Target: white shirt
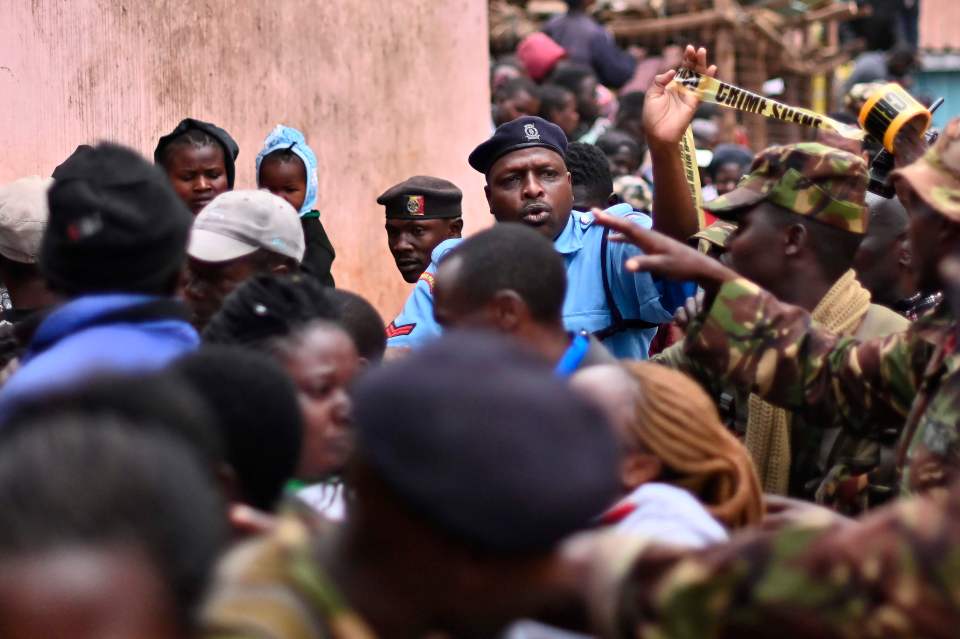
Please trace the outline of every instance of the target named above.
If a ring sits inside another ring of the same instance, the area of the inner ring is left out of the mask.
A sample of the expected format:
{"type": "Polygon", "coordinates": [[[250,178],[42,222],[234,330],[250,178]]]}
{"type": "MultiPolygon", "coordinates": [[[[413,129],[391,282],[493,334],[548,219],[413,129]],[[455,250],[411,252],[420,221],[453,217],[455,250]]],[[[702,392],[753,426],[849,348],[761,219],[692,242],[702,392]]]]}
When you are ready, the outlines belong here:
{"type": "Polygon", "coordinates": [[[641,536],[670,545],[692,548],[700,548],[727,540],[729,536],[725,529],[690,492],[674,486],[653,482],[642,485],[615,505],[608,513],[623,512],[623,516],[614,523],[614,530],[636,536],[641,536]]]}

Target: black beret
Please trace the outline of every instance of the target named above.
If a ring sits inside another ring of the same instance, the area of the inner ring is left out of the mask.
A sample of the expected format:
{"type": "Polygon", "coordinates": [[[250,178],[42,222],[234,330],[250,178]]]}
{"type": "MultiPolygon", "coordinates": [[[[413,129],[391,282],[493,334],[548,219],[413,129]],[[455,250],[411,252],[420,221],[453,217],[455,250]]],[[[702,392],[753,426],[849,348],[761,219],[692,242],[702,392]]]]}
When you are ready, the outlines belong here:
{"type": "Polygon", "coordinates": [[[163,156],[166,146],[177,137],[192,129],[200,130],[214,138],[223,149],[228,186],[231,190],[234,186],[235,176],[235,162],[239,152],[238,144],[227,131],[211,123],[191,118],[185,118],[171,132],[159,138],[154,154],[154,162],[159,165],[163,163],[163,156]]]}
{"type": "Polygon", "coordinates": [[[569,534],[586,527],[615,500],[617,455],[613,432],[597,410],[574,394],[543,360],[535,357],[504,336],[451,332],[407,357],[369,373],[355,388],[355,423],[359,458],[388,486],[404,508],[457,539],[479,549],[505,554],[546,551],[569,534]]]}
{"type": "Polygon", "coordinates": [[[56,170],[53,184],[48,192],[49,216],[41,245],[40,268],[47,280],[56,288],[75,293],[99,291],[154,292],[171,282],[186,258],[186,244],[193,217],[182,201],[175,193],[166,175],[136,152],[116,145],[103,143],[94,148],[82,145],[56,170]]]}
{"type": "Polygon", "coordinates": [[[563,131],[559,126],[541,118],[533,116],[525,116],[500,125],[491,137],[473,150],[468,160],[471,167],[486,175],[497,160],[510,152],[531,147],[543,147],[554,151],[563,157],[567,147],[567,139],[563,131]]]}
{"type": "Polygon", "coordinates": [[[462,216],[462,191],[454,184],[444,179],[428,176],[415,176],[390,188],[377,199],[378,204],[385,206],[387,219],[419,220],[426,219],[457,218],[462,216]]]}

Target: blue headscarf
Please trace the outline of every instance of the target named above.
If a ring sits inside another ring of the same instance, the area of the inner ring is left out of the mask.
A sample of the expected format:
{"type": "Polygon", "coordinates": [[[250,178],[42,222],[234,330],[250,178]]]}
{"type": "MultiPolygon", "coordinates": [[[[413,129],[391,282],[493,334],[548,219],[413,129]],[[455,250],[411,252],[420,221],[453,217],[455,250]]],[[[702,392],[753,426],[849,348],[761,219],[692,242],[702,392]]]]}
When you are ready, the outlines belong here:
{"type": "Polygon", "coordinates": [[[289,149],[300,158],[304,165],[307,179],[305,198],[299,212],[302,216],[315,209],[318,191],[317,159],[311,148],[307,145],[304,135],[297,129],[278,124],[265,139],[263,148],[256,157],[256,170],[258,187],[260,183],[260,171],[262,160],[272,152],[282,149],[289,149]]]}

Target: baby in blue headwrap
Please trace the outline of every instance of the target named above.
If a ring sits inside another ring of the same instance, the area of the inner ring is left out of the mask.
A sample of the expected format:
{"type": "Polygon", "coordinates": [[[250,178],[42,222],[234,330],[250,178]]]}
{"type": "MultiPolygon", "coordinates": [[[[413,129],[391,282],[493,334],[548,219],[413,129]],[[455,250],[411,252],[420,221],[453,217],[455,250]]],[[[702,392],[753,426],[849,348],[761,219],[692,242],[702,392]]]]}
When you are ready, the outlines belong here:
{"type": "Polygon", "coordinates": [[[334,282],[330,271],[335,255],[334,249],[320,221],[320,213],[316,208],[318,189],[317,158],[299,130],[279,124],[267,137],[262,149],[255,159],[258,188],[265,189],[289,202],[299,213],[306,240],[306,252],[302,264],[303,269],[328,286],[333,286],[334,282]]]}

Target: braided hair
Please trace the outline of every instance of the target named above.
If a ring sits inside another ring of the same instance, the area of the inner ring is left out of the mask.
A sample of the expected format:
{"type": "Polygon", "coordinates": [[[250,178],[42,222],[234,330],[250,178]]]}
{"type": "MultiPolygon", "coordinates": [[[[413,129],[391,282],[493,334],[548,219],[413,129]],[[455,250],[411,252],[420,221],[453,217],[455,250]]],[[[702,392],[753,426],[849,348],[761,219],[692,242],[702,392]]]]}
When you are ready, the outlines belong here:
{"type": "Polygon", "coordinates": [[[701,500],[714,517],[730,528],[738,528],[758,523],[763,516],[764,510],[760,483],[748,451],[721,423],[715,405],[696,382],[682,373],[648,362],[624,362],[626,371],[639,386],[635,407],[637,415],[630,432],[640,446],[658,457],[664,465],[663,480],[688,490],[701,500]]]}

